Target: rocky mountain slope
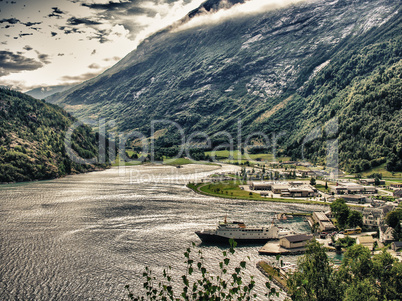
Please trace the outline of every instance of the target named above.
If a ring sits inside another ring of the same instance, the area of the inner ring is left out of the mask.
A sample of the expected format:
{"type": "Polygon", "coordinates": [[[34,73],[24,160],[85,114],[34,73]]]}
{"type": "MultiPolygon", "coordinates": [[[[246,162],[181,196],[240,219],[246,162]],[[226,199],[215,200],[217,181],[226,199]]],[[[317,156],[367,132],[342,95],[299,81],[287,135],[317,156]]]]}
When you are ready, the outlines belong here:
{"type": "MultiPolygon", "coordinates": [[[[107,167],[109,164],[81,164],[73,162],[67,154],[65,139],[66,130],[77,120],[58,107],[33,98],[22,93],[6,89],[0,89],[0,183],[8,182],[38,180],[54,178],[73,173],[84,172],[107,167]]],[[[83,159],[90,159],[99,155],[98,136],[87,126],[79,126],[73,133],[71,137],[72,150],[83,159]]]]}
{"type": "MultiPolygon", "coordinates": [[[[339,117],[339,131],[331,138],[339,138],[341,164],[350,170],[357,171],[389,161],[400,162],[402,157],[400,148],[387,139],[400,139],[398,127],[400,107],[400,75],[401,42],[400,5],[399,1],[379,0],[330,1],[315,0],[299,2],[286,7],[271,9],[263,7],[254,11],[238,8],[242,1],[224,2],[232,8],[220,7],[222,1],[207,1],[202,8],[190,13],[183,21],[148,38],[135,50],[102,75],[64,92],[51,96],[48,101],[64,106],[78,117],[105,118],[115,121],[119,131],[138,130],[149,136],[151,119],[167,119],[179,123],[188,134],[203,130],[210,135],[225,130],[237,135],[237,120],[242,119],[244,136],[257,131],[268,133],[287,131],[281,142],[282,149],[296,158],[302,156],[301,147],[304,138],[312,129],[323,127],[332,118],[339,117]],[[372,140],[375,124],[380,124],[381,133],[379,138],[372,140]],[[358,131],[366,127],[370,129],[364,134],[358,131]],[[348,129],[354,123],[354,130],[348,129]]],[[[325,159],[325,135],[306,144],[305,157],[317,161],[325,159]]]]}

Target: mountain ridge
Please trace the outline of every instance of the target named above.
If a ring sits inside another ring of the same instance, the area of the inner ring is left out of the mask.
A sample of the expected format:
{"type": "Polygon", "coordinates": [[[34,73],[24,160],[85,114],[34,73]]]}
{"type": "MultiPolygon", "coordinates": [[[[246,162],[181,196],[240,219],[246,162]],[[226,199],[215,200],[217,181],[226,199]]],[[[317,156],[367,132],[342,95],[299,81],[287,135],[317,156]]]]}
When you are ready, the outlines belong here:
{"type": "MultiPolygon", "coordinates": [[[[307,127],[303,122],[310,113],[299,114],[303,107],[315,102],[321,95],[310,96],[304,92],[313,89],[310,83],[315,82],[317,90],[326,85],[325,80],[317,83],[314,79],[321,76],[337,62],[340,53],[347,55],[351,48],[364,44],[365,37],[369,37],[371,31],[380,31],[387,23],[398,24],[400,5],[387,0],[355,1],[338,0],[330,3],[323,1],[300,2],[289,7],[226,20],[220,23],[196,27],[180,31],[158,33],[142,43],[138,48],[99,77],[67,92],[51,97],[48,101],[67,106],[78,117],[108,118],[115,120],[120,131],[139,130],[146,135],[150,134],[150,121],[157,119],[169,119],[183,126],[187,134],[202,130],[211,135],[223,130],[235,134],[237,121],[241,119],[244,126],[244,136],[256,131],[263,131],[268,134],[284,130],[304,132],[307,127]],[[290,120],[290,116],[301,119],[301,121],[290,120]]],[[[289,141],[284,143],[284,148],[295,157],[300,157],[300,135],[288,134],[289,141]]],[[[368,66],[364,73],[355,76],[370,76],[375,66],[368,66]]],[[[321,120],[309,120],[316,126],[324,123],[325,118],[321,120]]],[[[386,69],[390,66],[390,62],[380,61],[386,69]]],[[[327,94],[328,102],[337,95],[327,94]]],[[[385,40],[387,36],[376,36],[380,40],[385,40]]],[[[400,39],[400,35],[394,32],[395,38],[400,39]]],[[[322,102],[320,110],[327,104],[322,102]]],[[[344,79],[336,78],[341,83],[344,79]]]]}

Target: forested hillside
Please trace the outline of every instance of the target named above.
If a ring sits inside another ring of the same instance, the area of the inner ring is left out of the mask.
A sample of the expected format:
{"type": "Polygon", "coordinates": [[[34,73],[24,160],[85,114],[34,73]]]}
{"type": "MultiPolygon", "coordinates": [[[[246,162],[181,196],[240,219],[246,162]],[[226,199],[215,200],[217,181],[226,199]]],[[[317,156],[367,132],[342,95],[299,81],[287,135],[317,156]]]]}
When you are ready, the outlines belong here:
{"type": "MultiPolygon", "coordinates": [[[[64,143],[66,132],[76,119],[58,107],[33,98],[22,93],[5,89],[0,89],[0,182],[28,181],[54,178],[73,173],[84,172],[107,167],[107,164],[99,164],[91,165],[74,163],[68,158],[64,143]]],[[[72,148],[82,158],[89,159],[98,156],[99,151],[97,137],[88,126],[79,126],[72,135],[72,148]]]]}
{"type": "MultiPolygon", "coordinates": [[[[396,16],[384,26],[374,30],[363,36],[353,39],[348,46],[331,59],[331,63],[309,82],[301,94],[303,100],[299,102],[300,114],[293,117],[298,121],[296,125],[298,130],[292,134],[287,152],[297,158],[301,156],[301,146],[305,135],[315,127],[320,127],[324,130],[322,136],[306,145],[308,159],[319,161],[325,158],[326,148],[326,140],[339,138],[340,162],[345,169],[357,173],[385,163],[388,171],[402,171],[402,165],[402,26],[400,16],[396,16]],[[334,117],[338,117],[339,126],[337,134],[329,137],[325,133],[325,124],[334,117]]],[[[284,117],[286,113],[282,112],[278,115],[284,117]]]]}
{"type": "MultiPolygon", "coordinates": [[[[280,141],[279,151],[296,159],[302,158],[303,139],[315,128],[320,134],[306,145],[303,155],[311,161],[325,164],[327,139],[338,140],[341,167],[349,171],[358,172],[385,163],[389,170],[402,170],[401,123],[401,2],[386,0],[325,1],[313,0],[290,5],[284,8],[236,15],[218,22],[205,22],[197,26],[171,27],[148,38],[135,50],[100,76],[64,92],[50,96],[49,101],[67,107],[75,116],[112,119],[120,131],[137,130],[150,137],[151,120],[168,119],[181,125],[188,135],[200,131],[213,135],[225,130],[237,138],[237,120],[242,120],[243,142],[250,133],[262,132],[269,136],[273,133],[287,132],[280,141]],[[339,126],[336,133],[325,133],[326,122],[338,117],[339,126]]],[[[171,148],[181,143],[177,130],[158,123],[161,135],[157,143],[160,147],[171,148]]],[[[189,14],[185,20],[200,18],[213,14],[226,2],[215,0],[204,3],[204,7],[189,14]]],[[[226,135],[212,136],[213,146],[225,142],[226,135]]],[[[244,1],[230,1],[231,4],[244,1]]]]}

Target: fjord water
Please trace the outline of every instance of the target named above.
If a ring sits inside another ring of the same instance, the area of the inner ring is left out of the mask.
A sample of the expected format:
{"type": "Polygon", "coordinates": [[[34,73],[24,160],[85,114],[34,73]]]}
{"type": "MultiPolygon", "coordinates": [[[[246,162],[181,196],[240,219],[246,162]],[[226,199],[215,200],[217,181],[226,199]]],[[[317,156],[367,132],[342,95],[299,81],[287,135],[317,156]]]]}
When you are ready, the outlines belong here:
{"type": "MultiPolygon", "coordinates": [[[[104,171],[71,176],[49,181],[0,186],[0,300],[119,300],[125,296],[124,286],[129,283],[135,290],[142,287],[142,273],[147,265],[158,274],[169,265],[173,268],[172,274],[178,282],[185,271],[183,251],[194,241],[197,245],[196,250],[201,249],[206,259],[207,266],[213,270],[221,257],[221,248],[201,244],[194,231],[206,228],[213,228],[227,214],[229,220],[241,220],[250,225],[269,225],[274,214],[280,212],[309,211],[321,208],[317,206],[241,201],[215,198],[198,195],[185,187],[186,182],[200,179],[217,170],[218,166],[188,165],[180,169],[166,166],[148,166],[128,167],[123,170],[116,168],[104,171]]],[[[259,259],[274,259],[258,255],[258,246],[238,247],[234,260],[240,261],[250,256],[251,260],[246,272],[250,275],[256,275],[257,282],[264,283],[264,278],[254,266],[259,259]]],[[[297,231],[307,231],[307,225],[301,218],[286,225],[297,231]]],[[[236,169],[232,166],[223,166],[218,172],[236,169]]],[[[283,260],[295,262],[296,257],[288,257],[283,260]]],[[[261,286],[258,291],[263,292],[261,286]]]]}

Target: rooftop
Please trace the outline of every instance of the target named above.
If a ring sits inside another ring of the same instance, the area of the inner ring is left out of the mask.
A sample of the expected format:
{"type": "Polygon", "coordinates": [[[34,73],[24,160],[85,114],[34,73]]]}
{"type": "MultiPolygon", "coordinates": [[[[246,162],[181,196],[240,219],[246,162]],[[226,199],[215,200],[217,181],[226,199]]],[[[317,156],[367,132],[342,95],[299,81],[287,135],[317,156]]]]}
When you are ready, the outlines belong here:
{"type": "Polygon", "coordinates": [[[294,242],[292,243],[305,241],[307,240],[311,240],[313,237],[312,235],[300,234],[297,235],[287,236],[283,238],[289,241],[290,242],[294,242]]]}
{"type": "Polygon", "coordinates": [[[361,236],[357,238],[359,240],[360,244],[365,243],[373,243],[374,241],[373,237],[371,236],[361,236]]]}

